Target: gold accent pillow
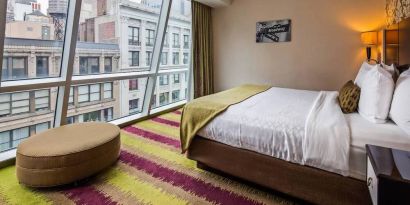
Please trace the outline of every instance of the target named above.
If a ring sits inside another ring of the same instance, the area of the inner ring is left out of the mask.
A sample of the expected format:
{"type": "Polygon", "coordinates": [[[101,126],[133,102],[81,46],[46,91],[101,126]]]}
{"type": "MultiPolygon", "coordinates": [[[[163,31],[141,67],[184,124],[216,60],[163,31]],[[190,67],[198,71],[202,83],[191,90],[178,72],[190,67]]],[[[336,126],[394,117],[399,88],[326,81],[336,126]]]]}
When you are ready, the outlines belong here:
{"type": "Polygon", "coordinates": [[[345,84],[340,90],[338,100],[339,98],[339,103],[343,113],[351,113],[356,112],[358,107],[360,96],[360,87],[356,86],[351,80],[345,84]]]}

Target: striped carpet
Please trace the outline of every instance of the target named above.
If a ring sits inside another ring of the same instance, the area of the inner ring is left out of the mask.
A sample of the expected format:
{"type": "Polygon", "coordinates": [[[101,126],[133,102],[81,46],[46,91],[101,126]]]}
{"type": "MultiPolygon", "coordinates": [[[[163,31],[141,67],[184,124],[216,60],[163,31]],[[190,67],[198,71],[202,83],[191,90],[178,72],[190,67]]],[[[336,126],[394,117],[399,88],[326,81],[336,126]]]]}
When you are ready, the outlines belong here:
{"type": "Polygon", "coordinates": [[[118,163],[108,170],[76,186],[72,186],[56,189],[36,190],[27,188],[18,184],[16,179],[14,166],[0,169],[0,204],[85,204],[195,204],[293,204],[285,199],[209,172],[198,169],[194,161],[188,160],[185,156],[180,154],[179,131],[180,111],[175,111],[136,124],[123,129],[121,134],[122,148],[118,163]]]}

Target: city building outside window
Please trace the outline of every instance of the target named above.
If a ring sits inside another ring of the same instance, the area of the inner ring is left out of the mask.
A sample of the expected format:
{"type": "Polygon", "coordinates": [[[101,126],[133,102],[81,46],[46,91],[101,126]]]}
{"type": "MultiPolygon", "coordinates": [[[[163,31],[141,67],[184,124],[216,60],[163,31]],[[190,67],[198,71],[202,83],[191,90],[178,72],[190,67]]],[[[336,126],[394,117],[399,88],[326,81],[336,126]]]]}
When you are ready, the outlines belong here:
{"type": "Polygon", "coordinates": [[[129,54],[129,66],[139,66],[139,51],[130,51],[129,54]]]}
{"type": "Polygon", "coordinates": [[[180,48],[179,34],[175,33],[173,33],[173,48],[180,48]]]}
{"type": "Polygon", "coordinates": [[[156,96],[154,93],[151,105],[152,107],[156,107],[156,96]]]}
{"type": "Polygon", "coordinates": [[[78,118],[78,122],[90,122],[101,121],[101,111],[99,110],[97,111],[95,111],[79,115],[78,118]]]}
{"type": "Polygon", "coordinates": [[[111,73],[112,71],[112,65],[113,67],[112,62],[112,57],[105,57],[104,60],[104,72],[107,73],[111,73]]]}
{"type": "Polygon", "coordinates": [[[189,53],[183,53],[183,64],[186,65],[189,63],[189,53]]]}
{"type": "Polygon", "coordinates": [[[175,65],[179,65],[179,52],[173,52],[173,64],[175,65]]]}
{"type": "Polygon", "coordinates": [[[161,55],[161,59],[159,60],[161,60],[160,64],[163,65],[167,65],[168,63],[168,52],[162,52],[161,55]]]}
{"type": "Polygon", "coordinates": [[[140,46],[139,37],[139,28],[137,27],[129,27],[128,30],[129,34],[128,35],[128,41],[129,45],[133,45],[140,46]]]}
{"type": "Polygon", "coordinates": [[[129,90],[132,91],[134,90],[138,90],[138,79],[132,79],[130,80],[129,81],[129,90]]]}
{"type": "Polygon", "coordinates": [[[5,80],[13,80],[24,79],[28,77],[27,57],[6,57],[4,58],[3,59],[2,78],[3,82],[5,80]]]}
{"type": "Polygon", "coordinates": [[[150,66],[151,63],[152,53],[151,51],[147,51],[146,54],[146,66],[150,66]]]}
{"type": "Polygon", "coordinates": [[[104,121],[108,121],[107,122],[112,120],[113,118],[113,108],[108,108],[103,110],[103,115],[104,121]]]}
{"type": "Polygon", "coordinates": [[[87,102],[98,101],[100,100],[100,85],[98,84],[94,84],[90,85],[86,85],[78,86],[78,102],[81,103],[87,102]]]}
{"type": "Polygon", "coordinates": [[[174,74],[173,77],[173,83],[176,84],[180,83],[180,74],[174,74]]]}
{"type": "Polygon", "coordinates": [[[35,101],[35,111],[48,110],[49,110],[50,104],[50,91],[48,90],[37,90],[39,91],[34,91],[35,101]]]}
{"type": "Polygon", "coordinates": [[[100,73],[99,66],[99,57],[80,57],[80,75],[95,74],[96,74],[100,73]]]}
{"type": "Polygon", "coordinates": [[[23,127],[15,129],[2,132],[0,132],[0,152],[1,152],[16,148],[21,141],[30,136],[30,134],[34,134],[39,133],[45,130],[49,129],[49,122],[44,122],[46,123],[35,124],[37,125],[23,127]]]}
{"type": "Polygon", "coordinates": [[[166,93],[160,93],[159,98],[159,102],[160,106],[164,105],[169,103],[169,92],[164,92],[166,93]]]}
{"type": "Polygon", "coordinates": [[[168,32],[166,32],[164,41],[164,45],[162,46],[166,47],[169,47],[169,36],[168,32]]]}
{"type": "Polygon", "coordinates": [[[69,105],[73,105],[74,103],[74,87],[70,87],[69,101],[69,105]]]}
{"type": "Polygon", "coordinates": [[[134,100],[129,100],[129,110],[130,114],[137,113],[139,110],[139,99],[132,99],[134,100]]]}
{"type": "Polygon", "coordinates": [[[50,27],[48,26],[42,26],[42,39],[45,40],[50,40],[50,27]]]}
{"type": "Polygon", "coordinates": [[[104,95],[104,99],[109,99],[113,98],[113,83],[109,82],[110,83],[104,83],[103,85],[104,95]]]}
{"type": "Polygon", "coordinates": [[[184,35],[184,49],[189,49],[189,35],[184,35]]]}
{"type": "Polygon", "coordinates": [[[180,90],[176,90],[172,91],[172,102],[175,102],[180,100],[180,90]]]}
{"type": "Polygon", "coordinates": [[[47,77],[49,74],[49,66],[48,57],[37,56],[36,59],[36,76],[39,77],[47,77]]]}
{"type": "Polygon", "coordinates": [[[169,83],[168,77],[170,76],[167,75],[163,75],[159,76],[159,83],[161,86],[166,85],[170,84],[169,83]]]}
{"type": "Polygon", "coordinates": [[[155,30],[150,29],[146,29],[146,36],[147,34],[146,41],[146,45],[148,46],[152,46],[154,45],[155,37],[155,30]]]}

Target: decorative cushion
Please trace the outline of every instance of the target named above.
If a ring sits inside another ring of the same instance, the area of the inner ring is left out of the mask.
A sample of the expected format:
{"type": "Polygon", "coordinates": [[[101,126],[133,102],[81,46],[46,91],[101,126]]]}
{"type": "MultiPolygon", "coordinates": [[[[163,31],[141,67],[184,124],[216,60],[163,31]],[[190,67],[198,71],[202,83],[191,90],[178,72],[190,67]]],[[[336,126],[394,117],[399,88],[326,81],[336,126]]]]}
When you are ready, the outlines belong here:
{"type": "Polygon", "coordinates": [[[385,123],[389,113],[392,98],[394,90],[394,82],[391,74],[379,65],[378,64],[375,68],[368,71],[366,73],[363,77],[360,88],[361,88],[361,92],[360,97],[358,111],[361,116],[370,121],[374,123],[385,123]]]}
{"type": "Polygon", "coordinates": [[[48,187],[66,184],[74,182],[90,176],[109,166],[116,161],[119,155],[120,147],[120,129],[115,125],[108,123],[88,122],[90,123],[81,123],[64,126],[48,130],[28,138],[21,143],[17,148],[16,163],[16,172],[19,182],[28,186],[35,187],[48,187]]]}
{"type": "Polygon", "coordinates": [[[340,106],[344,114],[345,113],[352,113],[356,111],[358,107],[360,95],[360,88],[356,85],[350,80],[341,88],[339,94],[339,98],[338,96],[340,106]]]}
{"type": "Polygon", "coordinates": [[[397,81],[395,91],[392,102],[390,113],[390,118],[410,136],[410,70],[407,70],[401,74],[397,81]]]}

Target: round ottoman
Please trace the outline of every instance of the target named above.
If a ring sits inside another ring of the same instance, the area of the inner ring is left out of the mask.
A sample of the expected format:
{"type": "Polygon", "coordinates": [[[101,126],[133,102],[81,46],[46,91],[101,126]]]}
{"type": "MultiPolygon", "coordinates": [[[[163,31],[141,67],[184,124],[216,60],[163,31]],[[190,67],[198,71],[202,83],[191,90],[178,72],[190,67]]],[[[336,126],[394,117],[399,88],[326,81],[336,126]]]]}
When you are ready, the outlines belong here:
{"type": "Polygon", "coordinates": [[[90,122],[68,125],[48,130],[28,138],[21,143],[17,148],[16,161],[16,172],[18,180],[21,184],[33,187],[49,187],[67,184],[80,180],[95,174],[113,164],[118,158],[120,150],[120,129],[116,126],[109,123],[90,122]]]}

